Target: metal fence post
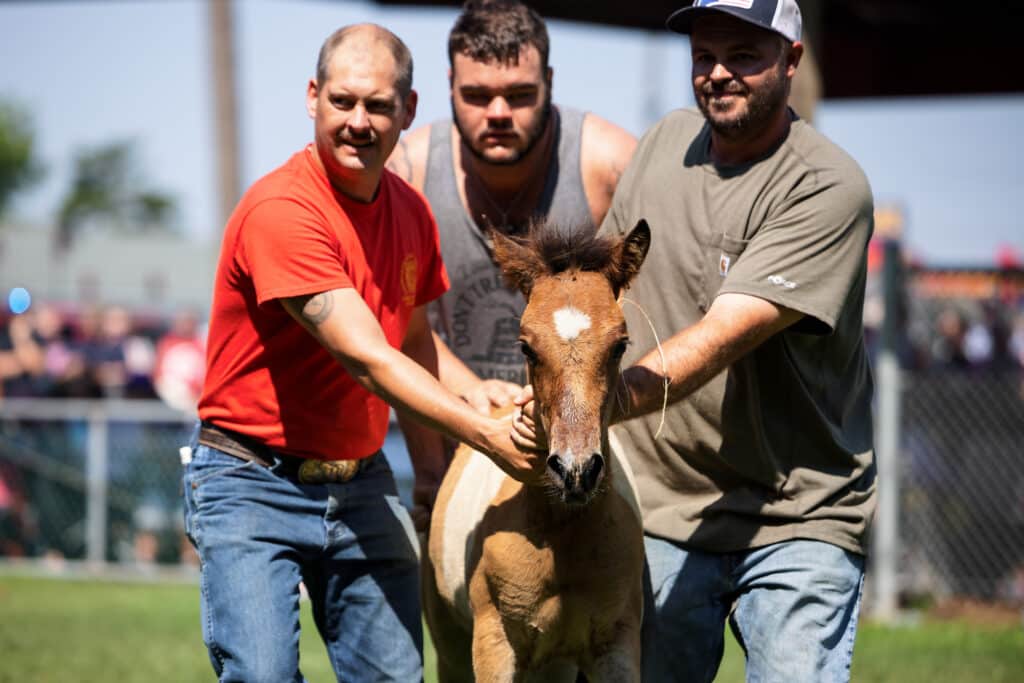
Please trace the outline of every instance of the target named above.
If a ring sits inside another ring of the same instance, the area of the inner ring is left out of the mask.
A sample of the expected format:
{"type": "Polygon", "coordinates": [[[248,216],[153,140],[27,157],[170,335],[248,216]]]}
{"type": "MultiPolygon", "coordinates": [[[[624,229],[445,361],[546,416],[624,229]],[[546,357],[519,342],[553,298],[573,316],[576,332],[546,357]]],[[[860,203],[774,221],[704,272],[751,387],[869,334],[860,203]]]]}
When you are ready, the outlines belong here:
{"type": "Polygon", "coordinates": [[[884,246],[883,283],[885,310],[879,352],[876,365],[878,384],[878,420],[876,430],[876,452],[878,475],[878,504],[873,544],[875,597],[873,611],[875,618],[885,621],[894,619],[898,611],[899,584],[898,569],[899,564],[900,470],[900,409],[901,371],[897,351],[900,329],[902,286],[899,242],[887,239],[884,246]]]}
{"type": "Polygon", "coordinates": [[[87,450],[86,560],[92,564],[104,564],[106,557],[107,536],[108,442],[109,425],[106,414],[100,408],[94,408],[89,411],[88,425],[89,429],[87,450]]]}

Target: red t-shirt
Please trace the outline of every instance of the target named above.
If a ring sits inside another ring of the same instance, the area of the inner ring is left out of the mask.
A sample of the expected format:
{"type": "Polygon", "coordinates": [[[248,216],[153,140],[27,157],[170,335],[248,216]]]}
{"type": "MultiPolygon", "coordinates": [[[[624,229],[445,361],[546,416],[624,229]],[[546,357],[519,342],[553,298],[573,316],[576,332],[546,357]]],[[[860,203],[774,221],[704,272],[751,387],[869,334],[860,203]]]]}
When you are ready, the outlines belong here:
{"type": "Polygon", "coordinates": [[[321,459],[355,459],[370,455],[381,447],[387,432],[389,408],[383,400],[359,386],[336,359],[275,300],[351,286],[358,291],[380,323],[390,345],[400,349],[413,309],[437,298],[448,289],[448,279],[441,260],[436,223],[423,197],[397,176],[385,170],[376,199],[365,205],[335,191],[315,159],[312,145],[254,184],[243,197],[226,225],[215,282],[208,337],[206,377],[199,405],[199,417],[290,454],[321,459]]]}

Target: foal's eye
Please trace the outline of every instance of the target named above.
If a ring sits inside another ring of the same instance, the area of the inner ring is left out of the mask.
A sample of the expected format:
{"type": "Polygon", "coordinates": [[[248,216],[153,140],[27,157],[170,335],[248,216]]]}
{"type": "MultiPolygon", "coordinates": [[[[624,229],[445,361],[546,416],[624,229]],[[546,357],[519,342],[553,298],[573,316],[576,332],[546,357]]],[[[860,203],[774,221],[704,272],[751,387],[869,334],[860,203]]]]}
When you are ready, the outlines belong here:
{"type": "Polygon", "coordinates": [[[613,362],[617,362],[621,360],[627,349],[629,343],[629,339],[619,339],[612,347],[610,353],[610,360],[613,362]]]}
{"type": "Polygon", "coordinates": [[[524,341],[520,340],[519,343],[520,349],[526,359],[532,366],[538,363],[538,357],[535,351],[524,341]]]}

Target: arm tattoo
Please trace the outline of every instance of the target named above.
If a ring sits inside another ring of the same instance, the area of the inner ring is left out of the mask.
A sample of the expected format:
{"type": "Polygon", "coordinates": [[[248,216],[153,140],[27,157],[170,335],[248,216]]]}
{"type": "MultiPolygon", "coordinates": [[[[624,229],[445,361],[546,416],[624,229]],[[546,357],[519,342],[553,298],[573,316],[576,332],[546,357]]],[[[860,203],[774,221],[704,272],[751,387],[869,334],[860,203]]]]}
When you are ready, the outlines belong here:
{"type": "Polygon", "coordinates": [[[407,152],[407,145],[405,139],[398,141],[398,146],[386,165],[389,170],[398,175],[408,182],[412,183],[412,167],[407,152]]]}
{"type": "Polygon", "coordinates": [[[302,310],[303,315],[308,321],[314,325],[318,325],[324,322],[330,315],[334,308],[334,297],[331,291],[327,291],[313,296],[307,301],[302,310]]]}

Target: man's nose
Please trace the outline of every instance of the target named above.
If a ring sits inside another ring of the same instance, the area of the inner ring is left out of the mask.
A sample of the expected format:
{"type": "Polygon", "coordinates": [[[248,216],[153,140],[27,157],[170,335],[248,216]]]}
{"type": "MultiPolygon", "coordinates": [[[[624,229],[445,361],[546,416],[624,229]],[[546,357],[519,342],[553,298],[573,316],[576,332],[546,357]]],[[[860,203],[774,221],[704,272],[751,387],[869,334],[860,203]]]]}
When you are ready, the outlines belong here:
{"type": "Polygon", "coordinates": [[[507,100],[502,96],[497,96],[492,99],[488,105],[487,114],[488,118],[493,119],[508,119],[511,115],[511,108],[509,105],[507,100]]]}
{"type": "Polygon", "coordinates": [[[733,76],[731,72],[721,63],[716,63],[709,74],[709,78],[713,81],[718,82],[731,80],[733,76]]]}
{"type": "Polygon", "coordinates": [[[368,113],[364,105],[358,103],[353,109],[347,124],[349,128],[359,131],[364,131],[369,129],[370,123],[368,113]]]}

